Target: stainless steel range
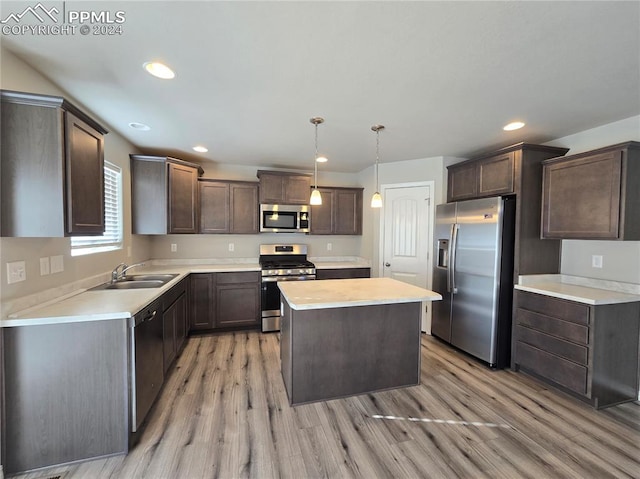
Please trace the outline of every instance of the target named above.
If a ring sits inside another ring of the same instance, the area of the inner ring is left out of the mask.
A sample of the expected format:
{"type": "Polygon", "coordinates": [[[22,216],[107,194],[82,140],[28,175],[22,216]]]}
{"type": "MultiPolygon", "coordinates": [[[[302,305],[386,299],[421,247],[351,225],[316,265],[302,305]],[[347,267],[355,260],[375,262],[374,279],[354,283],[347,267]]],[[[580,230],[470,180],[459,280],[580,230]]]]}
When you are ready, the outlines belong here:
{"type": "Polygon", "coordinates": [[[280,292],[276,282],[285,281],[315,280],[316,276],[315,264],[307,260],[307,245],[301,244],[270,244],[260,246],[260,253],[259,260],[262,271],[262,293],[261,298],[262,320],[262,332],[280,331],[280,292]]]}

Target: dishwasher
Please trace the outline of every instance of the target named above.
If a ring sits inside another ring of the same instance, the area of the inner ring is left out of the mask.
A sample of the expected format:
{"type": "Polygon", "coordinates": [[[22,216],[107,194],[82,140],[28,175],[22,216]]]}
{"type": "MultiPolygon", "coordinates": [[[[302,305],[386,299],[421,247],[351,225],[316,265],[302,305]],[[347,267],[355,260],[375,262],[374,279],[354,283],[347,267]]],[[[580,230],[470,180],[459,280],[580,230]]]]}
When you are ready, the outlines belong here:
{"type": "Polygon", "coordinates": [[[160,391],[164,379],[163,364],[163,322],[162,302],[158,300],[147,306],[132,318],[131,327],[131,349],[130,356],[132,360],[130,386],[131,402],[130,419],[131,432],[135,433],[141,425],[160,391]]]}

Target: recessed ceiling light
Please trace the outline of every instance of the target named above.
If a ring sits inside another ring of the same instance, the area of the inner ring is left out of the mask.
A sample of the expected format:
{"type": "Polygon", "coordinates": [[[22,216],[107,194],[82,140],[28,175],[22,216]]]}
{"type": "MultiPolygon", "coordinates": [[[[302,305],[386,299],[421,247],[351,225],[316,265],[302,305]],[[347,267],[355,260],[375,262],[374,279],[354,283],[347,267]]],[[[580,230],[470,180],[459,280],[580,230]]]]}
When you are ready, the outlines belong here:
{"type": "Polygon", "coordinates": [[[316,162],[321,163],[325,163],[329,160],[325,157],[323,156],[319,156],[316,158],[316,162]]]}
{"type": "Polygon", "coordinates": [[[143,66],[147,72],[148,72],[152,75],[162,79],[172,79],[175,77],[175,73],[167,66],[159,62],[147,62],[143,64],[143,66]]]}
{"type": "Polygon", "coordinates": [[[525,126],[525,123],[517,121],[516,122],[512,122],[508,124],[503,127],[503,130],[507,131],[511,131],[519,129],[525,126]]]}
{"type": "Polygon", "coordinates": [[[142,123],[137,122],[133,122],[129,123],[129,125],[130,128],[140,131],[148,131],[151,129],[150,126],[147,125],[142,123]]]}
{"type": "Polygon", "coordinates": [[[208,152],[208,150],[206,147],[198,145],[199,146],[194,146],[193,149],[194,151],[202,153],[208,152]]]}

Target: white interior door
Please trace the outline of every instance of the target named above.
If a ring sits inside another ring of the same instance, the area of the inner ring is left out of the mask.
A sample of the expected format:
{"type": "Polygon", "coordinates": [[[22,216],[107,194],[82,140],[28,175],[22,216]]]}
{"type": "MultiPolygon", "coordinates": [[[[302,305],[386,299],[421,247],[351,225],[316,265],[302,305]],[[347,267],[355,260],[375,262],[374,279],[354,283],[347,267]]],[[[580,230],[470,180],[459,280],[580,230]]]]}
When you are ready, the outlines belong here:
{"type": "MultiPolygon", "coordinates": [[[[388,277],[428,289],[431,289],[431,255],[433,207],[432,195],[433,189],[432,182],[421,184],[399,185],[390,185],[382,188],[383,206],[381,226],[381,259],[380,272],[381,276],[388,277]]],[[[423,307],[422,330],[430,333],[430,325],[431,311],[423,307]]]]}

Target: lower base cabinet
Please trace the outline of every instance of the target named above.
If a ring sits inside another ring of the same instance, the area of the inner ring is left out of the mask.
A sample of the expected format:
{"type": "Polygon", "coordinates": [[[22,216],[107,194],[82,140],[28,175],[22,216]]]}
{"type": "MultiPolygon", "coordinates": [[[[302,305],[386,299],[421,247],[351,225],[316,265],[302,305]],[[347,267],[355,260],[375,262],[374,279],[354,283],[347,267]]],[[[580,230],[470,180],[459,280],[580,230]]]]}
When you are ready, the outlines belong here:
{"type": "Polygon", "coordinates": [[[370,278],[370,268],[334,268],[330,269],[316,269],[316,280],[337,279],[370,278]]]}
{"type": "Polygon", "coordinates": [[[638,361],[640,325],[640,302],[602,305],[594,306],[523,291],[516,291],[515,357],[514,368],[526,372],[582,399],[587,401],[597,409],[637,399],[638,393],[638,361]]]}
{"type": "Polygon", "coordinates": [[[240,327],[260,327],[260,304],[261,296],[260,283],[261,277],[260,272],[249,271],[250,272],[198,273],[191,274],[191,317],[190,330],[195,331],[202,331],[240,327]]]}
{"type": "Polygon", "coordinates": [[[165,375],[182,349],[186,340],[187,330],[187,299],[189,280],[185,279],[162,296],[163,304],[163,362],[165,375]]]}

